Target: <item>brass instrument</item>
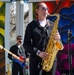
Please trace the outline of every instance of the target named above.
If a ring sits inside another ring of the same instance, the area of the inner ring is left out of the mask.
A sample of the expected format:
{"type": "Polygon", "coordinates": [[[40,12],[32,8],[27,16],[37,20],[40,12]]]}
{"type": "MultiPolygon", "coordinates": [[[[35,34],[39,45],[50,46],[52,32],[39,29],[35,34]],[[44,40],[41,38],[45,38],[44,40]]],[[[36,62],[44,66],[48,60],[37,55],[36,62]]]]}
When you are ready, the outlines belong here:
{"type": "Polygon", "coordinates": [[[57,18],[55,22],[51,33],[50,38],[48,42],[47,47],[45,51],[45,52],[49,54],[49,57],[47,59],[43,59],[42,62],[42,69],[48,72],[49,71],[50,71],[53,65],[56,55],[58,51],[63,49],[64,47],[62,43],[60,42],[62,41],[58,41],[54,40],[54,36],[57,32],[58,30],[58,26],[59,16],[61,15],[57,14],[59,15],[56,14],[57,18]]]}

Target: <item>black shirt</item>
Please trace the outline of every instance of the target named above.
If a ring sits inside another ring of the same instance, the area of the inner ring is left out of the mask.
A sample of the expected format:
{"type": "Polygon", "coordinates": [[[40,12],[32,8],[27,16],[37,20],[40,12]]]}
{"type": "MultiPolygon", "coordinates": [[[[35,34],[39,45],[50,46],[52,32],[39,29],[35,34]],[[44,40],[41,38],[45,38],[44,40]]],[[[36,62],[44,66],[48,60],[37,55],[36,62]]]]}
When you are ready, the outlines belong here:
{"type": "Polygon", "coordinates": [[[32,55],[35,55],[35,57],[38,50],[43,51],[45,50],[46,46],[50,36],[53,26],[53,22],[49,21],[50,23],[50,25],[46,24],[48,25],[45,25],[45,27],[41,27],[38,21],[36,20],[34,20],[30,23],[29,23],[26,29],[24,40],[23,46],[26,50],[28,52],[32,55]]]}
{"type": "MultiPolygon", "coordinates": [[[[16,44],[12,46],[9,51],[18,56],[19,56],[19,52],[18,54],[19,50],[19,48],[17,44],[16,44]]],[[[22,53],[24,54],[23,57],[28,57],[28,54],[25,50],[25,49],[20,50],[24,52],[22,53]]],[[[12,55],[8,53],[8,57],[11,61],[13,57],[12,55]]],[[[22,56],[22,54],[20,52],[21,56],[22,56]]],[[[22,47],[22,46],[21,45],[21,47],[22,47]]]]}

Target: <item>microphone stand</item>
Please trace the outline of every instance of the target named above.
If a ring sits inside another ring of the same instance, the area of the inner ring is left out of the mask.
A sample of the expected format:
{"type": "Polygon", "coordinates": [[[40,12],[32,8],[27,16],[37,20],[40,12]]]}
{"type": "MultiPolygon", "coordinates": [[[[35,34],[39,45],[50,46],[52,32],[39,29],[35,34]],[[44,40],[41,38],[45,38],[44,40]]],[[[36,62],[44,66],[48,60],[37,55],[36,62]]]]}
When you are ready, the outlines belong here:
{"type": "Polygon", "coordinates": [[[71,45],[71,41],[72,33],[70,29],[68,31],[68,54],[69,58],[68,56],[69,64],[69,75],[72,75],[72,52],[71,45]]]}

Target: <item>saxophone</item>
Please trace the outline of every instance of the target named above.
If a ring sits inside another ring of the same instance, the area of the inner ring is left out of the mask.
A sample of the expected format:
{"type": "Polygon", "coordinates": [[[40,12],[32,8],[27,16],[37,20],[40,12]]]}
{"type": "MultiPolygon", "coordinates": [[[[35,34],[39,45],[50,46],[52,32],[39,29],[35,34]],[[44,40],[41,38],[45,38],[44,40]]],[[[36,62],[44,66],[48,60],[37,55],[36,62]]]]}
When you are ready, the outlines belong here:
{"type": "Polygon", "coordinates": [[[47,59],[43,59],[42,62],[42,69],[46,71],[46,72],[50,71],[53,65],[56,55],[58,51],[63,49],[64,47],[62,43],[60,42],[62,41],[58,41],[54,40],[54,35],[57,33],[58,29],[58,23],[60,14],[59,16],[59,14],[55,14],[57,17],[56,22],[55,20],[54,26],[51,33],[50,38],[50,40],[48,40],[47,48],[46,48],[45,52],[49,54],[49,57],[47,59]]]}

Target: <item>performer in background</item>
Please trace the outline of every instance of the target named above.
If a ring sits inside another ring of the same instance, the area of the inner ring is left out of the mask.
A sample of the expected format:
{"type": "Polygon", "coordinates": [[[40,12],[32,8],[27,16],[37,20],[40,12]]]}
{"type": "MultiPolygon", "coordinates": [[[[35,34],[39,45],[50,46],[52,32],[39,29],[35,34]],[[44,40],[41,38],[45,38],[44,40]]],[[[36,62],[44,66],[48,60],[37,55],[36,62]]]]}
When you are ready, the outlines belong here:
{"type": "MultiPolygon", "coordinates": [[[[26,53],[22,45],[22,38],[19,34],[16,39],[16,41],[17,43],[10,48],[10,51],[14,54],[18,56],[23,56],[21,57],[26,58],[27,51],[26,53]]],[[[8,58],[13,61],[12,64],[12,75],[18,75],[19,72],[19,75],[24,75],[23,71],[24,73],[23,69],[24,70],[23,68],[25,67],[23,67],[17,62],[12,60],[16,59],[15,60],[17,59],[11,56],[13,55],[9,54],[8,53],[8,58]]],[[[25,58],[24,61],[20,61],[18,62],[24,63],[25,63],[25,58]]]]}
{"type": "MultiPolygon", "coordinates": [[[[45,51],[48,41],[50,37],[51,32],[54,25],[54,23],[50,21],[49,22],[46,18],[48,14],[48,9],[49,9],[45,3],[41,3],[41,2],[37,4],[36,9],[36,13],[37,19],[34,20],[27,25],[26,32],[25,33],[23,46],[26,50],[26,51],[30,53],[30,75],[40,75],[40,71],[42,70],[41,64],[43,58],[44,59],[48,58],[49,55],[45,51]]],[[[41,75],[55,75],[56,69],[57,60],[55,60],[55,65],[53,65],[53,69],[52,70],[48,72],[44,71],[43,70],[41,75]]],[[[54,35],[54,39],[56,40],[60,40],[60,36],[58,32],[54,35]]]]}

